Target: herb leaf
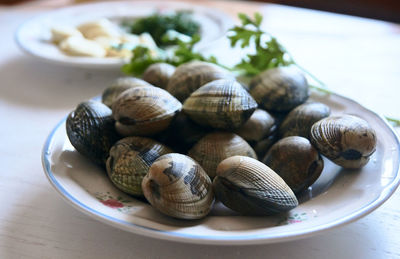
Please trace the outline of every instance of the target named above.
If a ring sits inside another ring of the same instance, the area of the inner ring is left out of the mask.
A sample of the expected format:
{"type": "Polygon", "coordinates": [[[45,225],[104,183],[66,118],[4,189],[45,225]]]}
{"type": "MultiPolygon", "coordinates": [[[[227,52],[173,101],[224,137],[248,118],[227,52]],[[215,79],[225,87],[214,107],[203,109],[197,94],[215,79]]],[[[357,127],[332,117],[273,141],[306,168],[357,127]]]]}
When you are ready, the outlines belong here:
{"type": "Polygon", "coordinates": [[[276,39],[260,29],[262,21],[262,16],[259,12],[254,14],[254,19],[252,19],[246,15],[241,13],[239,17],[242,22],[242,26],[236,26],[229,31],[233,34],[227,37],[230,39],[231,45],[233,47],[240,43],[240,47],[243,48],[254,45],[256,52],[253,54],[249,54],[241,60],[241,62],[235,66],[235,69],[240,71],[246,75],[256,75],[265,70],[268,69],[280,66],[286,66],[295,63],[285,49],[276,39]]]}
{"type": "Polygon", "coordinates": [[[206,57],[199,53],[193,51],[193,47],[200,39],[199,35],[195,34],[189,42],[185,42],[178,38],[172,39],[178,44],[173,51],[171,55],[154,55],[150,49],[146,47],[142,46],[138,46],[131,51],[133,55],[130,61],[130,63],[123,65],[122,70],[124,73],[137,76],[141,76],[148,66],[152,64],[162,62],[171,64],[175,66],[178,66],[184,63],[194,60],[204,61],[219,64],[215,56],[206,57]]]}
{"type": "Polygon", "coordinates": [[[146,47],[140,46],[135,47],[132,51],[133,56],[130,62],[130,63],[122,65],[122,71],[127,74],[131,74],[137,76],[141,76],[146,69],[146,68],[152,64],[156,63],[163,62],[163,59],[159,57],[153,57],[153,56],[150,49],[146,47]]]}
{"type": "Polygon", "coordinates": [[[173,43],[168,42],[164,42],[162,39],[165,33],[169,30],[174,30],[178,32],[189,36],[193,36],[194,34],[198,34],[200,30],[200,26],[197,22],[193,20],[190,11],[179,11],[174,14],[165,15],[158,13],[132,21],[124,21],[122,24],[123,27],[127,28],[127,30],[134,34],[140,34],[146,32],[150,34],[158,46],[167,46],[173,43]]]}

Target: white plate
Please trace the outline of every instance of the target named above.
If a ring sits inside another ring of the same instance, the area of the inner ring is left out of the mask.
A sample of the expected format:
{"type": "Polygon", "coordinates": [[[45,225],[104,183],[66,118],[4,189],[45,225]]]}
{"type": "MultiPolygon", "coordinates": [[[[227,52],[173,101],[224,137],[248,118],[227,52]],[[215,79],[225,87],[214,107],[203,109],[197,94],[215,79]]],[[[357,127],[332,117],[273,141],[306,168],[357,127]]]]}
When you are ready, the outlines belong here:
{"type": "Polygon", "coordinates": [[[300,197],[300,205],[288,214],[265,217],[248,217],[240,216],[218,203],[205,219],[193,221],[178,220],[163,216],[146,203],[121,192],[112,185],[104,171],[87,160],[74,150],[65,134],[65,118],[52,131],[44,146],[42,157],[45,173],[50,182],[66,201],[77,209],[98,220],[124,230],[156,238],[192,243],[211,244],[253,244],[281,242],[310,236],[356,220],[374,210],[389,198],[399,184],[400,177],[399,164],[399,139],[384,119],[351,100],[337,95],[318,95],[314,93],[312,98],[330,106],[334,114],[349,113],[357,115],[368,121],[376,131],[378,140],[376,151],[367,165],[362,170],[344,170],[325,159],[325,167],[321,176],[311,188],[300,197]]]}
{"type": "Polygon", "coordinates": [[[110,20],[119,21],[125,18],[135,18],[150,15],[157,11],[164,12],[175,10],[192,10],[194,19],[201,25],[201,41],[195,46],[202,49],[224,35],[233,23],[232,19],[226,14],[221,11],[191,4],[178,2],[160,1],[136,1],[134,2],[109,2],[86,4],[82,4],[51,11],[31,19],[22,24],[17,31],[15,37],[18,44],[24,51],[33,56],[52,63],[89,68],[120,68],[123,63],[123,59],[115,58],[75,57],[66,55],[55,45],[50,41],[51,37],[50,29],[55,25],[76,25],[101,18],[109,18],[110,20]]]}

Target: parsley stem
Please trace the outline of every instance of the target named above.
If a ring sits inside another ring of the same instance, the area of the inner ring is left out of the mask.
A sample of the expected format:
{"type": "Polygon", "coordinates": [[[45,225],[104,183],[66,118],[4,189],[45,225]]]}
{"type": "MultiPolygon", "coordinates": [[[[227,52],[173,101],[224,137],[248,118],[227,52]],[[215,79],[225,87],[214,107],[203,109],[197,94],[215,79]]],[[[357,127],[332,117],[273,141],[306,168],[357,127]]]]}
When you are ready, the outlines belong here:
{"type": "MultiPolygon", "coordinates": [[[[335,93],[334,92],[327,89],[328,88],[313,85],[309,84],[310,87],[318,91],[329,94],[335,93]]],[[[396,119],[392,117],[386,116],[383,117],[395,127],[400,127],[400,119],[396,119]]]]}
{"type": "Polygon", "coordinates": [[[318,91],[329,94],[335,93],[334,92],[329,90],[325,87],[316,86],[316,85],[309,84],[309,88],[310,87],[318,91]]]}
{"type": "Polygon", "coordinates": [[[393,118],[391,117],[385,116],[386,120],[387,120],[393,124],[393,126],[398,127],[400,126],[400,120],[398,119],[393,118]]]}
{"type": "Polygon", "coordinates": [[[321,86],[321,87],[326,88],[326,84],[324,83],[311,73],[303,67],[298,64],[295,61],[294,64],[296,66],[305,73],[309,76],[321,86]]]}

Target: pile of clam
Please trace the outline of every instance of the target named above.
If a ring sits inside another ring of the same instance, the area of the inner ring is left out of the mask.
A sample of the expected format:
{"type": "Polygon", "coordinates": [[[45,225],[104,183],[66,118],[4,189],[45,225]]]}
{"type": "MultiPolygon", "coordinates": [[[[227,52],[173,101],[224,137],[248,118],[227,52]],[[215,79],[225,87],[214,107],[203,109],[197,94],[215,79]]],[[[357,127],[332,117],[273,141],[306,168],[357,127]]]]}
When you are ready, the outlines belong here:
{"type": "Polygon", "coordinates": [[[195,219],[205,217],[211,210],[215,200],[222,202],[225,206],[243,215],[267,215],[285,212],[292,209],[298,205],[297,197],[311,186],[320,176],[324,165],[321,154],[344,168],[360,168],[367,163],[376,146],[376,136],[374,130],[362,119],[352,115],[330,116],[330,108],[324,104],[308,101],[309,88],[305,76],[294,67],[281,67],[268,70],[253,78],[248,86],[242,85],[226,70],[213,64],[197,61],[184,64],[176,68],[167,64],[154,64],[147,69],[141,79],[131,77],[119,78],[103,92],[102,101],[89,101],[81,103],[68,117],[66,124],[67,132],[70,141],[77,151],[105,169],[111,182],[120,190],[136,197],[144,197],[157,210],[174,218],[195,219]]]}

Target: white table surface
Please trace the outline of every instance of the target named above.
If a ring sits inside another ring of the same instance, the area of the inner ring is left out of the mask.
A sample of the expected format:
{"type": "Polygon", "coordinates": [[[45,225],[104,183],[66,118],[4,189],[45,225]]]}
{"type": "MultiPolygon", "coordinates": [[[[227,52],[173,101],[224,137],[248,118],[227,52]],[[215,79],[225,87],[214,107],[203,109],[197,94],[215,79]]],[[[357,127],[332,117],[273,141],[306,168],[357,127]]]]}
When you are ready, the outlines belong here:
{"type": "MultiPolygon", "coordinates": [[[[0,130],[0,258],[206,258],[400,258],[400,191],[395,192],[391,198],[374,212],[355,222],[310,238],[277,244],[245,246],[211,246],[184,244],[153,239],[119,230],[92,219],[71,207],[54,191],[43,173],[41,162],[41,150],[45,140],[52,128],[79,102],[97,95],[117,76],[119,72],[90,71],[46,64],[27,56],[19,50],[13,39],[14,31],[20,23],[37,12],[26,10],[0,8],[0,116],[2,120],[0,130]]],[[[267,20],[273,24],[277,24],[276,29],[299,56],[298,60],[304,59],[306,67],[330,81],[330,74],[318,65],[318,60],[336,58],[318,47],[315,61],[311,58],[305,58],[307,44],[300,44],[297,49],[295,39],[303,42],[307,40],[305,35],[289,35],[285,29],[288,21],[280,23],[272,17],[267,20]]],[[[375,105],[382,110],[393,112],[393,107],[399,104],[389,104],[382,99],[375,105]]],[[[384,88],[390,95],[399,97],[400,91],[394,85],[384,88]]],[[[367,100],[377,95],[363,90],[361,99],[367,100]]],[[[400,43],[400,30],[392,42],[384,42],[387,45],[400,43]]],[[[382,58],[398,64],[398,60],[393,61],[389,55],[382,58]]],[[[339,69],[338,73],[345,75],[346,68],[339,69]]],[[[310,48],[315,50],[315,43],[309,42],[310,48]]],[[[392,69],[391,73],[400,72],[398,67],[392,69]]],[[[321,40],[328,40],[322,33],[321,40]]],[[[353,55],[362,55],[361,51],[353,55]]],[[[322,17],[322,22],[328,22],[322,17]]]]}

